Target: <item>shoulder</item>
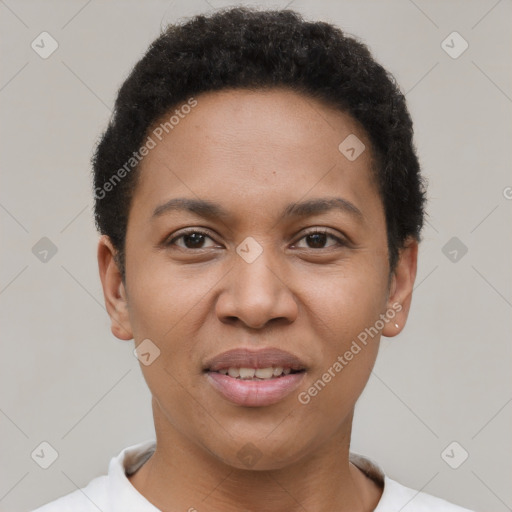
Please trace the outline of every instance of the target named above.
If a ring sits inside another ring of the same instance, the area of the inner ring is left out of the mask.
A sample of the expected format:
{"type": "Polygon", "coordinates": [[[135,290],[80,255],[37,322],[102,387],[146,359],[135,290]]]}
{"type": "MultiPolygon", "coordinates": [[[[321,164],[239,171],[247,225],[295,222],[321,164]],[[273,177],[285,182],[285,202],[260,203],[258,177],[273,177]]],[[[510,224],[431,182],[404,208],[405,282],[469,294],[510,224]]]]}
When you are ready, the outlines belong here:
{"type": "Polygon", "coordinates": [[[139,512],[145,511],[154,512],[158,510],[149,503],[130,483],[127,476],[135,471],[151,456],[155,449],[156,442],[153,438],[141,443],[124,448],[118,455],[113,457],[110,461],[107,475],[99,476],[93,479],[85,486],[31,511],[32,512],[139,512]]]}
{"type": "Polygon", "coordinates": [[[108,511],[107,496],[107,475],[97,477],[90,481],[86,487],[74,491],[42,506],[30,512],[98,512],[98,510],[108,511]]]}
{"type": "Polygon", "coordinates": [[[384,481],[384,490],[380,501],[374,512],[397,512],[403,509],[404,511],[411,512],[475,512],[469,509],[456,505],[445,500],[426,493],[409,488],[385,476],[384,481]]]}
{"type": "Polygon", "coordinates": [[[380,499],[374,512],[473,512],[475,511],[456,505],[445,500],[426,493],[409,488],[386,476],[378,464],[367,457],[351,452],[350,457],[351,462],[357,466],[365,475],[376,483],[382,490],[382,494],[380,499]]]}

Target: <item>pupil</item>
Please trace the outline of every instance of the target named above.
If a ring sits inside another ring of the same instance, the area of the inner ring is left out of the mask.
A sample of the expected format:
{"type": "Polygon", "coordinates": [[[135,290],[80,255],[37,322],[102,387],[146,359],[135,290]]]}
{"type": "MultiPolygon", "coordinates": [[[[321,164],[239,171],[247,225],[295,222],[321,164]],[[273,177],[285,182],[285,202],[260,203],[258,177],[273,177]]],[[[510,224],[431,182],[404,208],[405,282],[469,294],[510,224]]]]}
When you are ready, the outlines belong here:
{"type": "Polygon", "coordinates": [[[185,234],[184,240],[187,247],[187,248],[191,248],[187,243],[187,239],[188,240],[192,239],[192,248],[195,247],[199,247],[203,241],[203,235],[198,233],[194,233],[186,235],[185,234]]]}
{"type": "MultiPolygon", "coordinates": [[[[197,233],[193,233],[184,236],[185,244],[189,249],[191,244],[192,247],[200,247],[202,242],[204,241],[204,235],[197,233]],[[186,243],[189,241],[193,242],[190,244],[186,243]]],[[[322,248],[325,243],[325,239],[327,235],[322,233],[312,234],[308,235],[308,239],[313,242],[313,247],[318,248],[322,248]]]]}
{"type": "MultiPolygon", "coordinates": [[[[309,239],[313,239],[316,241],[314,242],[319,242],[319,236],[320,238],[320,248],[322,248],[322,240],[325,244],[325,239],[326,235],[322,233],[318,233],[316,234],[307,235],[309,239]]],[[[315,248],[319,246],[315,245],[314,245],[315,248]]]]}

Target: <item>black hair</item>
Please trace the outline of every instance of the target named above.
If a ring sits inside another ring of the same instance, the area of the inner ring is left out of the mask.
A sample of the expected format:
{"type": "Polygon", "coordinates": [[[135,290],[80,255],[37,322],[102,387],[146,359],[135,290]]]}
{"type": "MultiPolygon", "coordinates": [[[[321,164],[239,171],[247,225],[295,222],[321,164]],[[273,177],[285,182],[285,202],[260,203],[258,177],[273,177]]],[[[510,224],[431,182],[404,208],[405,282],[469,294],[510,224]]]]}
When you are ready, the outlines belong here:
{"type": "Polygon", "coordinates": [[[181,23],[168,25],[134,67],[118,91],[113,114],[107,128],[99,140],[92,159],[95,203],[95,221],[99,233],[108,235],[116,251],[116,261],[125,283],[125,241],[131,200],[138,182],[138,164],[133,155],[143,144],[151,127],[174,107],[203,92],[234,88],[261,89],[284,87],[316,99],[352,116],[362,125],[370,140],[374,175],[385,212],[390,272],[395,269],[400,250],[411,236],[419,242],[423,222],[426,193],[413,140],[413,127],[405,99],[392,75],[375,61],[366,45],[329,23],[305,21],[301,15],[291,10],[260,10],[252,8],[237,7],[218,11],[208,16],[197,15],[181,23]]]}

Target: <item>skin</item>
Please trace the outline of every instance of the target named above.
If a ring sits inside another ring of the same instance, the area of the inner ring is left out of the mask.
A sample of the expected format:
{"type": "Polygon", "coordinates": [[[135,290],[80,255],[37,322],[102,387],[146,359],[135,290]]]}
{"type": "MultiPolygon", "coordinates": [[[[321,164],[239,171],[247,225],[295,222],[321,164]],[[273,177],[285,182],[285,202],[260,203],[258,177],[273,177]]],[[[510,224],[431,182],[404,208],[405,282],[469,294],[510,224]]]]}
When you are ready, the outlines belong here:
{"type": "Polygon", "coordinates": [[[129,217],[126,244],[126,284],[122,280],[114,259],[115,250],[107,236],[101,236],[98,248],[99,270],[113,334],[121,340],[135,340],[136,346],[148,337],[160,349],[160,357],[141,369],[152,395],[157,447],[152,457],[129,479],[136,489],[160,510],[238,511],[242,510],[340,512],[373,511],[383,491],[348,460],[354,406],[368,380],[376,358],[381,335],[394,337],[406,324],[416,272],[418,243],[409,239],[390,281],[384,209],[370,172],[371,144],[363,128],[350,116],[310,98],[281,88],[264,91],[227,90],[199,95],[197,106],[144,158],[129,217]],[[293,353],[304,361],[308,369],[298,389],[276,404],[264,407],[241,407],[230,402],[212,388],[202,370],[205,360],[237,347],[277,347],[293,353]],[[298,402],[297,394],[308,389],[350,346],[360,332],[372,325],[396,303],[403,309],[305,406],[298,402]],[[341,197],[360,209],[363,220],[339,209],[303,218],[282,218],[280,213],[289,203],[323,197],[341,197]],[[154,208],[175,197],[207,199],[221,204],[231,215],[226,218],[206,219],[185,211],[174,211],[151,221],[154,208]],[[355,134],[367,147],[355,161],[349,161],[337,148],[349,134],[355,134]],[[264,250],[255,261],[248,263],[236,253],[237,246],[250,235],[264,250]],[[236,456],[249,442],[257,448],[260,458],[250,469],[236,456]],[[171,245],[163,245],[190,226],[209,233],[198,244],[185,236],[171,245]],[[304,236],[315,227],[347,241],[343,246],[329,236],[318,240],[304,236]]]}

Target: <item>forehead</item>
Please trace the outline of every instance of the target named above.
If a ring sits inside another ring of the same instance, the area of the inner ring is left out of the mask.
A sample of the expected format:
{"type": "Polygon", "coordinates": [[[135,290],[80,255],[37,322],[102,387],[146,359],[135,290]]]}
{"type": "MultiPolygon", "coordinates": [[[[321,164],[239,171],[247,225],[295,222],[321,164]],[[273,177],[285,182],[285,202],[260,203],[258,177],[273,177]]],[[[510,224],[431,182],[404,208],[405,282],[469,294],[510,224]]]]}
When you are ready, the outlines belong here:
{"type": "Polygon", "coordinates": [[[153,215],[155,207],[174,197],[205,198],[251,212],[263,207],[282,212],[282,205],[297,201],[308,194],[312,196],[341,195],[352,203],[368,203],[369,195],[377,196],[371,173],[372,162],[370,141],[361,125],[349,115],[319,101],[285,89],[276,89],[251,91],[238,89],[204,93],[194,98],[196,105],[192,108],[176,107],[156,122],[148,133],[155,145],[143,159],[139,168],[141,175],[131,208],[148,218],[153,215]],[[351,161],[344,152],[347,139],[361,154],[351,161]]]}

